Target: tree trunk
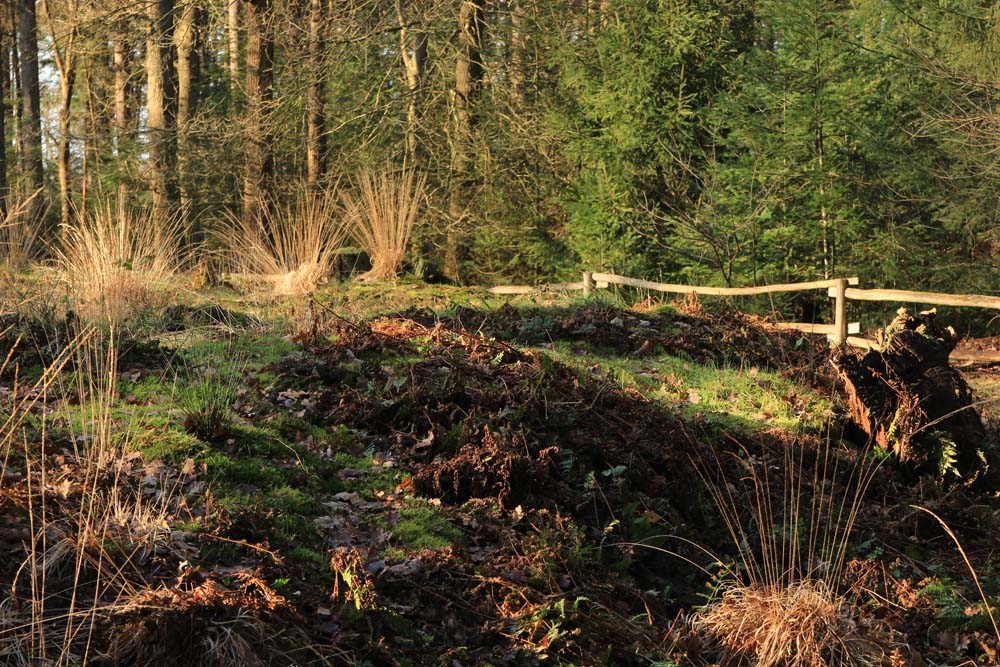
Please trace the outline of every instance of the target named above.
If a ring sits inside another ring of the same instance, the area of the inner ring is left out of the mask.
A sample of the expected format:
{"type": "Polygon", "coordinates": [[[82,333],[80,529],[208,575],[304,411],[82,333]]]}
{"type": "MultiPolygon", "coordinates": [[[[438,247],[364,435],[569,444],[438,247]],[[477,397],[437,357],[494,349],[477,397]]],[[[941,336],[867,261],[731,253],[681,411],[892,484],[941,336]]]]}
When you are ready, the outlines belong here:
{"type": "Polygon", "coordinates": [[[267,20],[270,9],[270,0],[247,0],[245,6],[247,39],[246,44],[246,167],[244,187],[244,220],[251,221],[259,216],[264,202],[273,168],[273,160],[267,128],[267,112],[272,98],[273,42],[268,32],[267,20]]]}
{"type": "Polygon", "coordinates": [[[240,73],[239,50],[239,26],[240,0],[228,0],[227,7],[228,66],[230,78],[230,93],[234,97],[239,88],[240,73]]]}
{"type": "Polygon", "coordinates": [[[423,29],[411,30],[403,14],[401,2],[397,0],[396,9],[399,26],[399,37],[400,51],[404,66],[408,92],[406,137],[405,138],[407,163],[416,166],[422,159],[419,150],[418,132],[420,120],[420,104],[421,90],[427,58],[427,34],[423,29]]]}
{"type": "Polygon", "coordinates": [[[518,109],[524,108],[525,100],[525,68],[524,57],[526,48],[527,34],[523,25],[525,0],[519,0],[511,4],[510,15],[510,30],[511,34],[509,48],[509,78],[512,104],[518,109]]]}
{"type": "Polygon", "coordinates": [[[306,93],[307,119],[307,184],[311,191],[317,190],[325,172],[325,154],[326,150],[325,129],[325,108],[324,103],[326,74],[324,70],[322,58],[325,36],[325,19],[323,11],[322,0],[310,0],[308,39],[309,84],[306,93]]]}
{"type": "Polygon", "coordinates": [[[75,89],[76,73],[76,62],[75,43],[77,35],[77,9],[75,1],[68,2],[66,6],[66,19],[70,27],[63,42],[52,19],[47,0],[42,0],[41,8],[49,28],[52,49],[60,81],[59,127],[58,152],[58,176],[60,192],[60,220],[63,225],[70,225],[72,202],[71,171],[71,121],[72,101],[75,89]]]}
{"type": "Polygon", "coordinates": [[[481,90],[483,73],[482,49],[484,26],[484,13],[483,0],[463,0],[459,14],[458,50],[455,73],[455,85],[451,95],[452,117],[451,160],[451,184],[448,209],[450,222],[446,240],[444,272],[447,277],[458,283],[461,279],[461,263],[463,259],[467,223],[466,216],[466,206],[474,176],[472,172],[472,134],[476,119],[475,108],[481,90]]]}
{"type": "Polygon", "coordinates": [[[148,7],[148,28],[146,62],[147,94],[148,166],[154,218],[161,224],[167,221],[173,213],[175,198],[173,177],[175,154],[173,77],[171,52],[173,0],[153,0],[148,7]]]}
{"type": "Polygon", "coordinates": [[[197,42],[200,13],[199,0],[184,0],[175,29],[174,36],[177,55],[177,108],[176,121],[178,152],[178,174],[181,218],[185,227],[190,223],[192,211],[192,192],[190,187],[189,168],[188,125],[197,102],[196,90],[194,83],[199,68],[197,42]]]}
{"type": "Polygon", "coordinates": [[[115,151],[118,174],[117,200],[120,206],[127,200],[128,190],[125,180],[126,176],[124,167],[126,150],[126,143],[128,139],[128,59],[129,49],[126,39],[125,31],[123,26],[118,26],[112,34],[112,56],[114,80],[113,87],[114,109],[115,151]]]}
{"type": "MultiPolygon", "coordinates": [[[[35,0],[20,0],[20,11],[18,25],[18,42],[20,58],[22,103],[21,112],[21,163],[30,195],[44,186],[43,160],[42,155],[40,97],[36,10],[35,0]]],[[[36,214],[41,211],[41,197],[35,197],[31,213],[36,214]]]]}
{"type": "Polygon", "coordinates": [[[0,219],[5,218],[9,209],[8,199],[9,195],[6,154],[7,140],[6,128],[8,113],[6,98],[9,74],[10,42],[8,38],[9,32],[4,25],[3,33],[0,37],[0,219]]]}

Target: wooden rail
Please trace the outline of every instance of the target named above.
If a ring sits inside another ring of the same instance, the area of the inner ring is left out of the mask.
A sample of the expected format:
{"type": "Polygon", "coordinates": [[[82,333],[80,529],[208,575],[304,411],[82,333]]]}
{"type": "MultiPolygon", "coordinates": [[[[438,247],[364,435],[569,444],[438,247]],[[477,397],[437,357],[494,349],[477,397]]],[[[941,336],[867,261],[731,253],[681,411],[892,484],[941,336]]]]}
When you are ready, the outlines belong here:
{"type": "MultiPolygon", "coordinates": [[[[697,286],[656,282],[608,273],[583,271],[582,282],[548,284],[535,287],[525,285],[492,287],[487,290],[495,294],[527,294],[540,291],[559,292],[581,290],[586,294],[611,285],[626,286],[668,293],[716,296],[749,296],[827,288],[829,297],[834,299],[834,324],[793,323],[775,323],[776,328],[819,334],[826,334],[835,345],[845,344],[866,349],[878,349],[877,343],[869,339],[856,336],[860,331],[860,323],[848,323],[846,313],[847,300],[894,302],[1000,309],[1000,297],[980,295],[965,295],[889,289],[861,289],[854,287],[860,283],[856,277],[738,288],[697,286]]],[[[975,363],[1000,363],[1000,352],[964,350],[954,350],[950,358],[954,361],[965,361],[975,363]]]]}
{"type": "Polygon", "coordinates": [[[917,303],[932,305],[940,305],[1000,309],[1000,297],[980,295],[965,295],[886,289],[864,289],[848,288],[845,294],[846,299],[865,301],[917,303]]]}

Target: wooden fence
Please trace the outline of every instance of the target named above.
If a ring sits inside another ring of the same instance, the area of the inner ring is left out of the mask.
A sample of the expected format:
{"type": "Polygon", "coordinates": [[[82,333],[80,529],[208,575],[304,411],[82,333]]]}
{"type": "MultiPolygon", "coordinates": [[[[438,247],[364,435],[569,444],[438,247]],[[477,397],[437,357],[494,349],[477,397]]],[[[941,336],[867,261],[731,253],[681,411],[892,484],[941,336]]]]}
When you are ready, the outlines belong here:
{"type": "MultiPolygon", "coordinates": [[[[707,287],[654,282],[607,273],[583,272],[581,282],[548,284],[539,286],[498,286],[487,289],[494,294],[528,294],[540,291],[582,291],[586,294],[613,285],[627,286],[666,293],[720,296],[747,296],[821,289],[826,289],[833,300],[833,324],[791,323],[776,323],[776,327],[809,333],[826,334],[835,345],[846,344],[869,349],[878,349],[875,341],[857,336],[860,332],[860,324],[847,322],[846,305],[848,300],[910,303],[986,308],[1000,310],[1000,297],[977,295],[965,295],[881,289],[860,289],[855,287],[859,282],[857,277],[740,288],[707,287]]],[[[955,350],[950,360],[981,363],[1000,362],[1000,352],[963,350],[955,350]]]]}

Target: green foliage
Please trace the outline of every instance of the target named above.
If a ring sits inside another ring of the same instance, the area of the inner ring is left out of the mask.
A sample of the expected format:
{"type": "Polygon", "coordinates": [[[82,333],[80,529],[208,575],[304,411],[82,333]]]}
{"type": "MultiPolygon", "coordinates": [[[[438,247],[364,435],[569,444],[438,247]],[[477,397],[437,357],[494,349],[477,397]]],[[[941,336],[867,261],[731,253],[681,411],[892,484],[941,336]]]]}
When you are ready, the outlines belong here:
{"type": "Polygon", "coordinates": [[[592,34],[566,45],[560,59],[563,74],[560,90],[561,108],[553,115],[555,126],[568,137],[566,153],[580,167],[571,182],[566,204],[570,216],[569,243],[585,266],[629,272],[678,268],[663,252],[670,247],[671,218],[696,203],[701,193],[698,174],[705,162],[708,135],[703,110],[724,85],[727,68],[736,54],[748,46],[749,9],[741,2],[690,0],[681,3],[652,0],[620,0],[610,3],[610,13],[592,34]]]}

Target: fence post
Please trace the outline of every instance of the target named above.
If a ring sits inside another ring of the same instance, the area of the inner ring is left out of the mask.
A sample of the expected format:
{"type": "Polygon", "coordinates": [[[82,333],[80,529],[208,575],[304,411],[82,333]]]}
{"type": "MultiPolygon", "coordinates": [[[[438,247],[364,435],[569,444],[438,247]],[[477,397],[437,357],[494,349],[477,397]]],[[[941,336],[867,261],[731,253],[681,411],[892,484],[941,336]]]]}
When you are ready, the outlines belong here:
{"type": "Polygon", "coordinates": [[[834,332],[832,342],[837,346],[841,345],[847,340],[848,326],[846,312],[846,292],[848,285],[848,279],[836,279],[834,282],[835,291],[834,318],[834,332]]]}
{"type": "Polygon", "coordinates": [[[584,295],[590,295],[594,289],[595,285],[591,271],[584,271],[582,275],[583,291],[584,295]]]}

